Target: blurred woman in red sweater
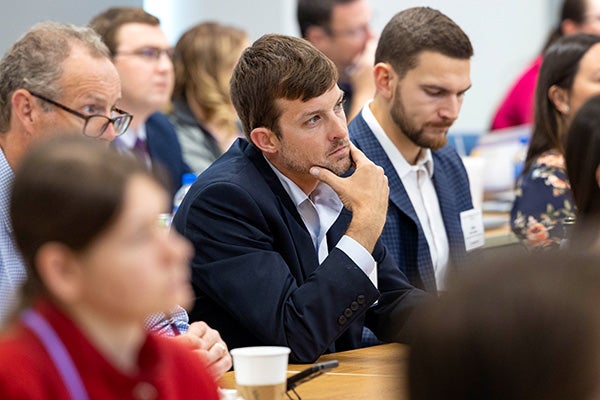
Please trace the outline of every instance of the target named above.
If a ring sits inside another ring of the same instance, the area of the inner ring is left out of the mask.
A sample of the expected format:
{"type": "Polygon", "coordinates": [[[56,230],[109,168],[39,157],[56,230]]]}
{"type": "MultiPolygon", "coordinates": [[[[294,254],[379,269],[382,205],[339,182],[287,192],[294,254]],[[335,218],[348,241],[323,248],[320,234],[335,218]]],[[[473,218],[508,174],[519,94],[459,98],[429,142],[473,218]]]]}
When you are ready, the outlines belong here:
{"type": "Polygon", "coordinates": [[[10,208],[15,238],[28,269],[28,277],[22,292],[22,306],[0,338],[0,398],[13,399],[176,399],[187,398],[218,399],[216,387],[200,359],[189,350],[172,340],[148,333],[144,327],[144,319],[148,314],[167,311],[177,304],[187,304],[191,298],[187,262],[191,253],[188,243],[159,225],[159,215],[167,210],[170,199],[160,183],[133,159],[125,158],[102,144],[82,137],[61,137],[37,147],[28,154],[16,170],[10,208]]]}

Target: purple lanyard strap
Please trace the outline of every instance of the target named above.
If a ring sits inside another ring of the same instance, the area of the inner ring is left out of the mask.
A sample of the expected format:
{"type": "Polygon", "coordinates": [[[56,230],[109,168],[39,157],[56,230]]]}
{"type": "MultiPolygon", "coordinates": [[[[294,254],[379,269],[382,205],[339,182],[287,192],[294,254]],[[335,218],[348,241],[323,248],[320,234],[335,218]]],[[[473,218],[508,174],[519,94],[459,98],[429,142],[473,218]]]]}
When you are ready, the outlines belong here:
{"type": "Polygon", "coordinates": [[[89,398],[79,374],[63,343],[48,322],[38,312],[28,309],[23,312],[21,318],[25,325],[29,327],[42,343],[55,365],[65,385],[73,400],[86,400],[89,398]]]}

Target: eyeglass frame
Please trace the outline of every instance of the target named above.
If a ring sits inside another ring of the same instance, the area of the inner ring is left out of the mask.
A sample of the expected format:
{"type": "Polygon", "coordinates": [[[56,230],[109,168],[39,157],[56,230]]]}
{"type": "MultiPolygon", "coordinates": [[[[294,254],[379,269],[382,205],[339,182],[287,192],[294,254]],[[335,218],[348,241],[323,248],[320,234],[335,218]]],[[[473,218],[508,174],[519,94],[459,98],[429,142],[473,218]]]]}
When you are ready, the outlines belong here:
{"type": "Polygon", "coordinates": [[[92,138],[98,138],[102,136],[110,124],[114,126],[118,118],[129,118],[126,124],[124,124],[125,128],[120,133],[115,130],[116,136],[121,136],[126,132],[130,125],[133,118],[133,115],[121,109],[114,107],[110,110],[121,114],[112,118],[111,118],[101,114],[86,115],[66,106],[47,97],[32,91],[28,91],[31,95],[70,113],[84,120],[83,133],[84,136],[92,138]],[[99,134],[94,136],[86,134],[86,128],[90,119],[95,117],[101,117],[107,120],[99,134]]]}
{"type": "Polygon", "coordinates": [[[175,49],[173,47],[165,48],[161,48],[153,46],[147,46],[136,50],[128,51],[117,51],[113,53],[113,57],[121,55],[134,55],[149,61],[159,61],[162,55],[165,54],[169,59],[173,61],[175,49]],[[152,54],[149,53],[152,52],[152,54]]]}
{"type": "Polygon", "coordinates": [[[353,39],[365,37],[368,36],[369,32],[371,29],[370,24],[366,24],[352,28],[339,29],[333,30],[330,25],[324,25],[322,28],[328,36],[333,37],[345,37],[353,39]]]}

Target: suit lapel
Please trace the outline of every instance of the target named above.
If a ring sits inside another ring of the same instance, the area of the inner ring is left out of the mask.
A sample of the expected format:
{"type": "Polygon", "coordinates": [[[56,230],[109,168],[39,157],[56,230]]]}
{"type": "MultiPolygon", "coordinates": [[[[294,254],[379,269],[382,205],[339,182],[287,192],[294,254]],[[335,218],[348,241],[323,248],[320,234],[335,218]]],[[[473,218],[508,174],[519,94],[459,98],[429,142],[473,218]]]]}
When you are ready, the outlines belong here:
{"type": "Polygon", "coordinates": [[[318,259],[311,236],[300,216],[294,203],[285,190],[279,179],[267,162],[262,154],[254,145],[248,144],[245,152],[256,167],[278,200],[284,219],[294,242],[297,258],[302,268],[302,275],[305,280],[319,265],[318,259]]]}
{"type": "Polygon", "coordinates": [[[451,260],[458,254],[464,253],[464,243],[462,229],[460,222],[458,209],[453,191],[454,187],[443,167],[443,161],[437,156],[436,152],[432,152],[432,156],[434,160],[434,171],[433,182],[437,195],[443,220],[449,243],[450,254],[451,260]]]}
{"type": "Polygon", "coordinates": [[[403,185],[400,178],[387,155],[367,124],[363,117],[359,114],[354,122],[358,124],[358,135],[352,139],[371,161],[383,168],[388,179],[388,183],[390,187],[390,202],[404,214],[410,217],[415,224],[419,227],[418,219],[415,211],[403,185]]]}

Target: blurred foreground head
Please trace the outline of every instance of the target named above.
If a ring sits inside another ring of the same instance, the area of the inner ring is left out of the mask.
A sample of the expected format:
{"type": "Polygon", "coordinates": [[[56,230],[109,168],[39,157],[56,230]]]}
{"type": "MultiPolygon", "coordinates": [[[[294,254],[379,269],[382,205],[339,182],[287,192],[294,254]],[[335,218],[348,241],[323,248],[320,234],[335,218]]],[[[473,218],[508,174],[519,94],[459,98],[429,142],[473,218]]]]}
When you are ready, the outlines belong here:
{"type": "Polygon", "coordinates": [[[423,316],[410,354],[409,367],[410,398],[414,400],[427,399],[528,399],[594,399],[600,392],[600,314],[597,309],[600,299],[600,278],[599,259],[589,255],[560,253],[549,255],[524,256],[476,266],[451,288],[447,294],[421,311],[423,316]]]}

